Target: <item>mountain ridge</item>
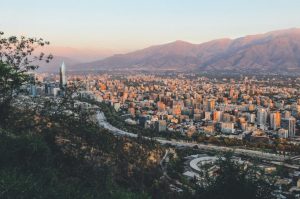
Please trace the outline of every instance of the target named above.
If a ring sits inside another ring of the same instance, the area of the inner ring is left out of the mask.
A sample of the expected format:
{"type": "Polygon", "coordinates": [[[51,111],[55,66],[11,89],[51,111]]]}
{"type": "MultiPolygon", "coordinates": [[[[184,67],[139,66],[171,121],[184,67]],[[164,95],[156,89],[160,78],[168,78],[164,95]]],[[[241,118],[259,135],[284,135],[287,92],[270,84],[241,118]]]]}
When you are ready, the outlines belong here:
{"type": "Polygon", "coordinates": [[[146,48],[124,54],[117,54],[102,60],[74,65],[70,70],[144,70],[153,71],[158,70],[193,71],[202,70],[200,71],[221,70],[247,70],[280,71],[300,71],[300,28],[292,28],[290,29],[280,30],[268,32],[263,34],[251,35],[234,39],[225,38],[213,40],[199,44],[195,44],[180,40],[165,44],[151,46],[146,48]]]}

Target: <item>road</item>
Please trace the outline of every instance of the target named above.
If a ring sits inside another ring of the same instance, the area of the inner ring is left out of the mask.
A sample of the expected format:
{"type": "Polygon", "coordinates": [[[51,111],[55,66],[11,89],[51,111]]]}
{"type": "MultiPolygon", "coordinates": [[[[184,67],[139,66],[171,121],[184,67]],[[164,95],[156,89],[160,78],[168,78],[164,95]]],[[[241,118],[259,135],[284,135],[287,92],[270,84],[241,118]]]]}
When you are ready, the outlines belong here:
{"type": "MultiPolygon", "coordinates": [[[[154,139],[158,142],[164,145],[168,144],[177,147],[187,147],[191,148],[196,146],[200,149],[212,151],[216,151],[225,152],[233,151],[235,154],[248,156],[271,160],[282,161],[289,158],[290,157],[286,156],[258,151],[245,149],[226,147],[222,146],[210,145],[201,144],[188,142],[180,140],[171,140],[173,141],[162,139],[164,138],[152,138],[152,139],[154,139]]],[[[124,131],[113,126],[108,122],[107,121],[105,116],[103,112],[97,110],[96,117],[98,124],[111,132],[115,135],[120,136],[134,137],[135,139],[137,136],[137,134],[132,133],[124,131]]],[[[143,138],[147,139],[151,139],[151,138],[147,137],[143,136],[143,138]]]]}

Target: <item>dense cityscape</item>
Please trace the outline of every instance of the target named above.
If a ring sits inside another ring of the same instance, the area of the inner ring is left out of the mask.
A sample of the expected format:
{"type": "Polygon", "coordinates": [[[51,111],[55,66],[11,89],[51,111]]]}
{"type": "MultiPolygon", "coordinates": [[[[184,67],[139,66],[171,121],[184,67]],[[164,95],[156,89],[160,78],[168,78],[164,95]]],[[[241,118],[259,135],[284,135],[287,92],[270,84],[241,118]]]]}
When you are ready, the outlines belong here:
{"type": "MultiPolygon", "coordinates": [[[[297,142],[300,111],[300,100],[298,99],[300,82],[299,78],[290,78],[286,80],[279,76],[267,78],[253,76],[249,77],[242,75],[236,78],[209,78],[201,75],[185,74],[161,75],[139,74],[112,75],[105,73],[97,75],[93,74],[87,75],[69,75],[68,82],[80,84],[80,96],[92,98],[100,102],[104,101],[114,107],[115,111],[122,114],[128,124],[155,129],[159,132],[179,132],[185,136],[190,137],[195,133],[203,133],[216,136],[220,135],[238,139],[248,139],[259,142],[265,142],[273,138],[282,138],[297,142]]],[[[29,88],[32,96],[59,96],[62,86],[66,81],[64,76],[40,74],[36,78],[42,85],[38,86],[34,85],[29,88]]],[[[61,68],[65,68],[64,63],[61,68]]]]}
{"type": "MultiPolygon", "coordinates": [[[[276,197],[293,194],[300,191],[300,174],[298,170],[300,161],[299,150],[300,139],[299,134],[300,102],[299,97],[300,79],[296,77],[274,76],[248,76],[242,75],[213,77],[207,74],[176,73],[166,72],[162,74],[134,72],[100,72],[96,74],[66,74],[66,67],[63,62],[57,74],[44,73],[31,75],[35,81],[26,87],[29,95],[34,98],[44,97],[58,99],[64,96],[68,86],[76,84],[76,92],[72,94],[82,99],[80,104],[86,107],[97,104],[98,109],[104,113],[103,117],[99,124],[119,135],[132,137],[136,137],[136,133],[146,137],[152,137],[164,145],[168,144],[182,148],[199,148],[203,150],[199,155],[185,156],[185,168],[182,174],[185,178],[202,180],[200,176],[202,165],[212,164],[218,159],[214,156],[206,154],[217,151],[234,151],[236,160],[241,163],[252,164],[253,158],[261,159],[258,165],[269,175],[277,171],[279,164],[288,170],[285,177],[278,177],[276,183],[276,197]],[[108,115],[103,106],[113,111],[115,119],[108,118],[108,124],[104,115],[108,115]],[[118,119],[118,123],[113,122],[118,119]]],[[[174,185],[173,189],[180,192],[182,189],[174,185]]]]}
{"type": "Polygon", "coordinates": [[[43,1],[26,0],[0,1],[0,199],[300,199],[300,0],[209,1],[189,0],[158,0],[144,1],[140,0],[78,1],[59,0],[43,1]]]}

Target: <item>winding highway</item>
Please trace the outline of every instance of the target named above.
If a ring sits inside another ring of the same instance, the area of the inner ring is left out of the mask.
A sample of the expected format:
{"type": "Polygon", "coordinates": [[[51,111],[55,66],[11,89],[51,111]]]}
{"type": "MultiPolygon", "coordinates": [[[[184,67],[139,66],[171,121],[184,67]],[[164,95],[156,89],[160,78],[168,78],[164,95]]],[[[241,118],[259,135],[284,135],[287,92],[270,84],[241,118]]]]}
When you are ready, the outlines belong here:
{"type": "MultiPolygon", "coordinates": [[[[229,152],[230,151],[234,152],[235,154],[248,156],[253,157],[270,160],[277,161],[284,161],[284,160],[289,158],[289,156],[285,156],[277,154],[268,153],[260,151],[251,150],[238,148],[224,147],[225,146],[208,145],[195,143],[178,140],[172,141],[157,137],[158,138],[152,138],[153,140],[154,139],[158,142],[164,145],[168,144],[177,147],[187,147],[191,148],[196,146],[200,149],[211,151],[229,152]]],[[[124,131],[111,125],[109,122],[107,122],[106,118],[103,112],[99,111],[97,111],[96,116],[96,118],[98,125],[108,130],[117,136],[124,136],[137,138],[137,134],[132,133],[124,131]]],[[[143,136],[143,138],[148,139],[152,139],[148,137],[143,136]]]]}

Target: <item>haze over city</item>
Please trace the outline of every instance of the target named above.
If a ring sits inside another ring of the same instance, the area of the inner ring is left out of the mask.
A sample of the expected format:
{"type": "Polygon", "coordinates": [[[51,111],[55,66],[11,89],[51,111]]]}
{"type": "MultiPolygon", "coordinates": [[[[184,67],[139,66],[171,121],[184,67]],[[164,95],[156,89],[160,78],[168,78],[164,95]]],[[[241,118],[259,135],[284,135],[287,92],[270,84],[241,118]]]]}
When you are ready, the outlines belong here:
{"type": "MultiPolygon", "coordinates": [[[[2,30],[9,34],[16,35],[25,35],[42,37],[52,42],[50,46],[69,47],[90,52],[103,57],[117,53],[127,52],[155,45],[167,43],[177,40],[181,40],[197,44],[220,38],[235,38],[247,35],[263,33],[275,30],[300,27],[300,15],[299,10],[300,2],[296,0],[285,1],[281,0],[254,0],[250,1],[240,0],[217,1],[219,0],[206,1],[186,0],[188,1],[173,0],[159,1],[161,0],[145,1],[134,0],[122,1],[117,0],[105,1],[101,0],[79,1],[64,0],[42,1],[29,0],[29,1],[17,0],[13,1],[1,1],[2,10],[0,14],[2,30]],[[27,20],[22,20],[25,16],[27,20]]],[[[64,48],[64,52],[60,49],[56,51],[64,56],[73,49],[64,48]]],[[[88,58],[95,59],[95,55],[88,58]]]]}

